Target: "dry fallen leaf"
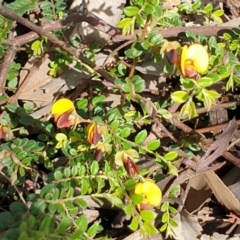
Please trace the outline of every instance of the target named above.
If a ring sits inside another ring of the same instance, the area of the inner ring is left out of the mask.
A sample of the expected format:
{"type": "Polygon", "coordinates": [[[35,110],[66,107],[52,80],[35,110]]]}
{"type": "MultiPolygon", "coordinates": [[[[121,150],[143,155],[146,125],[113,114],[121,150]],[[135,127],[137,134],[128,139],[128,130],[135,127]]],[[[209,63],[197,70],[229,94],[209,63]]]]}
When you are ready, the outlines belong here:
{"type": "Polygon", "coordinates": [[[195,217],[192,216],[184,210],[177,214],[175,219],[178,224],[178,227],[174,228],[173,230],[176,237],[175,239],[178,240],[190,240],[197,239],[198,236],[201,235],[202,228],[195,217]]]}
{"type": "Polygon", "coordinates": [[[236,197],[230,190],[223,182],[213,171],[210,171],[204,174],[207,180],[207,182],[210,188],[212,189],[213,193],[219,202],[225,206],[229,211],[232,211],[238,215],[240,215],[240,203],[238,199],[236,197]]]}

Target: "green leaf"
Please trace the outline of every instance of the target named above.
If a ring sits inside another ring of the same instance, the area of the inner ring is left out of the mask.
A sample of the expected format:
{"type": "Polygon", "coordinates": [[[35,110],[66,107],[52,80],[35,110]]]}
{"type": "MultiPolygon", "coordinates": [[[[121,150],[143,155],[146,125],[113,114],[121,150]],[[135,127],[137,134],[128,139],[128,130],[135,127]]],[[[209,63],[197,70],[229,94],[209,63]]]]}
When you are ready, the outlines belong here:
{"type": "Polygon", "coordinates": [[[150,0],[150,3],[154,6],[158,6],[159,4],[159,0],[150,0]]]}
{"type": "Polygon", "coordinates": [[[189,99],[182,107],[180,111],[180,115],[182,118],[186,118],[187,117],[189,119],[191,119],[197,116],[197,113],[195,103],[191,100],[193,99],[189,99]]]}
{"type": "Polygon", "coordinates": [[[161,232],[165,232],[167,228],[168,224],[169,223],[164,223],[159,230],[161,232]]]}
{"type": "Polygon", "coordinates": [[[130,224],[129,227],[132,231],[136,231],[138,229],[139,225],[139,221],[138,217],[134,216],[132,219],[130,224]]]}
{"type": "Polygon", "coordinates": [[[52,226],[53,221],[53,217],[49,215],[45,215],[42,221],[41,222],[39,229],[39,231],[45,231],[47,232],[52,226]]]}
{"type": "Polygon", "coordinates": [[[106,98],[104,95],[97,95],[99,96],[95,96],[92,100],[92,103],[93,107],[97,107],[96,106],[103,103],[106,98]]]}
{"type": "Polygon", "coordinates": [[[120,133],[121,137],[126,138],[131,134],[131,129],[128,127],[124,127],[121,131],[120,133]]]}
{"type": "Polygon", "coordinates": [[[178,226],[177,222],[172,218],[170,218],[169,222],[172,227],[174,227],[174,228],[178,226]]]}
{"type": "Polygon", "coordinates": [[[148,222],[145,221],[143,224],[144,225],[144,229],[149,235],[153,235],[158,233],[158,231],[154,226],[152,223],[148,222]]]}
{"type": "Polygon", "coordinates": [[[37,40],[33,42],[31,46],[31,50],[33,50],[33,56],[38,56],[42,54],[43,52],[43,48],[42,41],[37,40]]]}
{"type": "Polygon", "coordinates": [[[178,210],[173,207],[172,208],[170,205],[169,210],[172,214],[177,214],[178,210]]]}
{"type": "Polygon", "coordinates": [[[136,180],[134,179],[129,179],[125,181],[124,184],[125,189],[128,191],[132,190],[136,184],[136,180]]]}
{"type": "Polygon", "coordinates": [[[9,4],[6,4],[6,8],[11,10],[15,12],[16,14],[21,15],[22,15],[28,11],[33,10],[36,8],[36,4],[35,1],[17,0],[19,1],[15,1],[9,4]]]}
{"type": "Polygon", "coordinates": [[[172,100],[177,103],[183,103],[187,101],[189,97],[188,93],[184,91],[176,91],[172,93],[171,96],[172,100]]]}
{"type": "Polygon", "coordinates": [[[9,212],[5,211],[7,212],[1,212],[0,215],[0,230],[2,230],[2,231],[9,228],[11,224],[12,225],[14,223],[14,219],[13,215],[9,212]]]}
{"type": "Polygon", "coordinates": [[[139,26],[143,26],[145,22],[145,21],[142,15],[141,14],[137,14],[136,17],[136,24],[139,26]]]}
{"type": "Polygon", "coordinates": [[[139,9],[138,7],[134,6],[128,6],[124,8],[124,13],[127,17],[131,17],[136,15],[138,13],[139,9]]]}
{"type": "Polygon", "coordinates": [[[12,202],[9,207],[10,211],[15,214],[18,213],[22,213],[23,215],[24,211],[25,213],[27,209],[26,207],[23,203],[19,202],[12,202]]]}
{"type": "Polygon", "coordinates": [[[129,204],[125,206],[123,210],[124,210],[125,214],[129,216],[133,216],[132,215],[135,210],[135,207],[131,204],[129,204]]]}
{"type": "Polygon", "coordinates": [[[84,234],[87,230],[88,226],[88,221],[86,216],[85,215],[81,215],[80,217],[75,220],[75,224],[76,223],[78,227],[77,232],[80,236],[84,234]]]}
{"type": "Polygon", "coordinates": [[[155,33],[154,34],[150,36],[150,43],[154,46],[161,44],[163,41],[163,36],[159,34],[155,33]]]}
{"type": "Polygon", "coordinates": [[[90,171],[92,175],[96,175],[99,171],[99,165],[97,161],[93,161],[90,167],[90,171]]]}
{"type": "Polygon", "coordinates": [[[153,14],[155,11],[155,6],[154,6],[150,4],[146,4],[144,7],[143,11],[148,14],[153,14]]]}
{"type": "Polygon", "coordinates": [[[142,210],[140,213],[140,215],[144,221],[152,222],[156,217],[157,215],[156,213],[150,210],[142,210]]]}
{"type": "Polygon", "coordinates": [[[25,170],[21,165],[19,168],[19,173],[21,177],[24,177],[25,175],[25,170]]]}
{"type": "Polygon", "coordinates": [[[141,43],[136,42],[138,43],[133,44],[129,49],[125,50],[125,55],[129,58],[133,59],[138,57],[141,56],[142,52],[143,54],[143,49],[141,45],[139,44],[141,43]]]}
{"type": "Polygon", "coordinates": [[[162,223],[165,223],[169,221],[169,216],[168,212],[164,212],[162,216],[162,220],[161,218],[162,223]]]}
{"type": "Polygon", "coordinates": [[[123,35],[129,34],[131,32],[132,26],[132,18],[123,18],[117,25],[118,28],[123,29],[123,35]]]}
{"type": "Polygon", "coordinates": [[[79,198],[78,197],[75,201],[77,205],[79,205],[80,208],[85,209],[87,208],[87,204],[83,199],[79,198]]]}
{"type": "Polygon", "coordinates": [[[126,83],[123,83],[122,86],[122,90],[126,93],[132,92],[131,91],[132,87],[131,84],[130,79],[127,78],[126,81],[126,83]]]}
{"type": "Polygon", "coordinates": [[[167,211],[169,207],[169,203],[167,202],[163,202],[160,209],[161,209],[162,212],[166,212],[167,211]]]}
{"type": "Polygon", "coordinates": [[[65,167],[63,173],[66,178],[69,178],[71,175],[71,168],[70,167],[66,167],[66,169],[65,167]]]}
{"type": "Polygon", "coordinates": [[[130,82],[131,81],[134,86],[135,90],[135,92],[140,93],[145,89],[145,82],[139,75],[135,75],[131,78],[130,82]]]}
{"type": "Polygon", "coordinates": [[[194,83],[195,79],[194,81],[190,79],[186,78],[182,78],[181,81],[181,83],[186,90],[191,90],[195,88],[195,81],[194,83]]]}
{"type": "Polygon", "coordinates": [[[232,39],[232,35],[231,35],[228,33],[223,33],[223,37],[225,41],[226,40],[227,41],[232,39]]]}
{"type": "Polygon", "coordinates": [[[193,2],[195,3],[192,4],[192,10],[196,10],[200,8],[201,4],[201,0],[197,0],[193,2]]]}
{"type": "Polygon", "coordinates": [[[206,13],[208,13],[212,12],[213,8],[213,5],[210,3],[209,3],[204,7],[203,11],[206,13]]]}
{"type": "Polygon", "coordinates": [[[149,150],[153,151],[159,148],[160,146],[160,140],[158,139],[154,140],[152,140],[152,141],[148,143],[147,148],[149,150]]]}
{"type": "Polygon", "coordinates": [[[212,79],[210,77],[204,76],[206,77],[203,77],[199,79],[198,78],[198,82],[197,80],[198,84],[202,87],[208,87],[212,85],[213,83],[212,79]]]}
{"type": "Polygon", "coordinates": [[[111,194],[104,194],[104,195],[109,201],[113,206],[118,206],[116,207],[122,208],[124,205],[121,199],[120,198],[115,196],[111,194]]]}
{"type": "Polygon", "coordinates": [[[57,233],[62,233],[66,232],[68,228],[72,225],[72,220],[67,217],[68,216],[63,216],[57,228],[57,233]]]}
{"type": "Polygon", "coordinates": [[[89,185],[90,187],[89,179],[85,178],[84,177],[81,181],[81,193],[82,195],[86,195],[88,193],[89,185]]]}
{"type": "Polygon", "coordinates": [[[135,143],[140,144],[142,144],[145,140],[147,137],[147,132],[145,129],[141,131],[136,135],[134,142],[135,140],[135,143]]]}
{"type": "Polygon", "coordinates": [[[224,14],[224,10],[223,9],[219,9],[215,11],[214,11],[212,15],[212,16],[217,17],[223,16],[224,14]]]}
{"type": "Polygon", "coordinates": [[[91,236],[95,236],[95,235],[103,230],[103,228],[99,223],[95,223],[87,230],[87,234],[91,236]]]}
{"type": "Polygon", "coordinates": [[[60,170],[56,170],[54,173],[54,176],[55,180],[61,180],[63,177],[63,175],[61,171],[60,170]]]}
{"type": "Polygon", "coordinates": [[[167,152],[164,156],[164,159],[168,161],[172,161],[176,159],[178,157],[178,153],[176,151],[172,151],[168,153],[167,152]]]}
{"type": "Polygon", "coordinates": [[[131,199],[134,205],[135,204],[136,205],[141,203],[143,200],[143,196],[139,194],[132,194],[131,197],[131,199]]]}

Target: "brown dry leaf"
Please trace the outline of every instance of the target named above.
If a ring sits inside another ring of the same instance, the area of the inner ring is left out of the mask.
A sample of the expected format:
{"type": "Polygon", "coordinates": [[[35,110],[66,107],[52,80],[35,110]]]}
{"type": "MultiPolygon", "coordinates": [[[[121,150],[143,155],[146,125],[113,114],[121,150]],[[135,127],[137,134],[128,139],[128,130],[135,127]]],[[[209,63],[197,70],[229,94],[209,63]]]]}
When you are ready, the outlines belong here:
{"type": "Polygon", "coordinates": [[[175,219],[178,224],[178,227],[174,228],[173,230],[176,237],[174,238],[177,240],[190,240],[197,239],[198,236],[201,235],[202,228],[195,217],[191,216],[190,214],[185,211],[181,211],[176,217],[175,219]]]}
{"type": "Polygon", "coordinates": [[[226,185],[223,182],[213,171],[208,171],[210,172],[205,173],[205,176],[208,184],[211,189],[212,189],[213,193],[219,202],[225,206],[229,211],[232,211],[238,215],[240,215],[240,203],[239,201],[226,185]]]}
{"type": "Polygon", "coordinates": [[[193,213],[199,210],[206,202],[210,197],[212,193],[212,191],[209,187],[207,182],[206,181],[205,174],[200,174],[190,179],[189,184],[190,189],[187,196],[184,206],[186,210],[190,213],[193,213]]]}
{"type": "MultiPolygon", "coordinates": [[[[37,107],[42,107],[52,103],[55,98],[60,94],[72,89],[81,84],[83,79],[89,78],[89,74],[83,70],[79,70],[71,66],[66,66],[63,70],[62,74],[58,77],[54,78],[48,75],[49,70],[49,63],[52,61],[48,58],[45,58],[40,66],[28,77],[27,72],[22,72],[20,82],[24,81],[28,81],[24,87],[21,91],[18,97],[19,99],[33,102],[37,107]]],[[[30,61],[25,65],[24,69],[30,69],[34,66],[30,61]]]]}

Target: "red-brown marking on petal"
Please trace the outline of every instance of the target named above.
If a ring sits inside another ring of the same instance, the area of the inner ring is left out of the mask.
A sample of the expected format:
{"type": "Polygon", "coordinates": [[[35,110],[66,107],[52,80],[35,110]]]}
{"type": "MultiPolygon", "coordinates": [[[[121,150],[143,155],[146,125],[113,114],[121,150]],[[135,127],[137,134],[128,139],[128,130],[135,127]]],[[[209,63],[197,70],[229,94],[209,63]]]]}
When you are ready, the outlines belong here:
{"type": "Polygon", "coordinates": [[[63,114],[59,116],[60,115],[56,116],[55,116],[54,120],[56,123],[58,128],[63,128],[72,126],[74,124],[72,120],[70,120],[70,116],[73,111],[74,110],[69,110],[71,111],[66,112],[63,114]]]}

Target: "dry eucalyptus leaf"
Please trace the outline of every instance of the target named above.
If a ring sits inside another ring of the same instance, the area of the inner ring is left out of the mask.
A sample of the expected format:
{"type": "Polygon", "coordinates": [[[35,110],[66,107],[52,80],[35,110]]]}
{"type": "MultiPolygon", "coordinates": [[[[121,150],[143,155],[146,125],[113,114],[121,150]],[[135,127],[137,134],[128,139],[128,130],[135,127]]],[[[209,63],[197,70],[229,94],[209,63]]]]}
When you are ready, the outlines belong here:
{"type": "Polygon", "coordinates": [[[199,210],[204,203],[209,199],[212,193],[212,190],[209,188],[208,184],[205,179],[205,175],[204,174],[200,174],[198,175],[197,175],[191,179],[190,180],[188,184],[189,184],[190,189],[184,205],[185,209],[190,213],[193,213],[199,210]]]}
{"type": "Polygon", "coordinates": [[[195,217],[191,216],[190,214],[183,210],[178,214],[177,215],[175,219],[178,224],[178,227],[174,228],[173,230],[176,237],[175,239],[178,240],[190,240],[197,239],[198,236],[201,235],[202,228],[195,217]]]}
{"type": "Polygon", "coordinates": [[[210,188],[212,189],[213,193],[219,202],[225,206],[229,211],[232,211],[238,215],[240,215],[240,203],[239,201],[226,185],[223,182],[213,171],[210,171],[204,174],[207,180],[207,182],[210,188]]]}
{"type": "MultiPolygon", "coordinates": [[[[27,75],[27,72],[23,72],[21,76],[21,81],[27,81],[27,83],[21,91],[18,98],[22,100],[32,101],[37,107],[42,107],[46,106],[52,102],[60,93],[64,93],[69,90],[73,89],[81,84],[82,84],[82,80],[90,77],[90,74],[82,70],[77,69],[72,66],[67,66],[62,69],[62,74],[55,78],[51,77],[48,73],[50,69],[49,68],[49,63],[52,61],[48,58],[45,58],[41,65],[31,74],[27,75]]],[[[25,67],[25,69],[30,69],[34,66],[28,62],[25,67]]]]}

